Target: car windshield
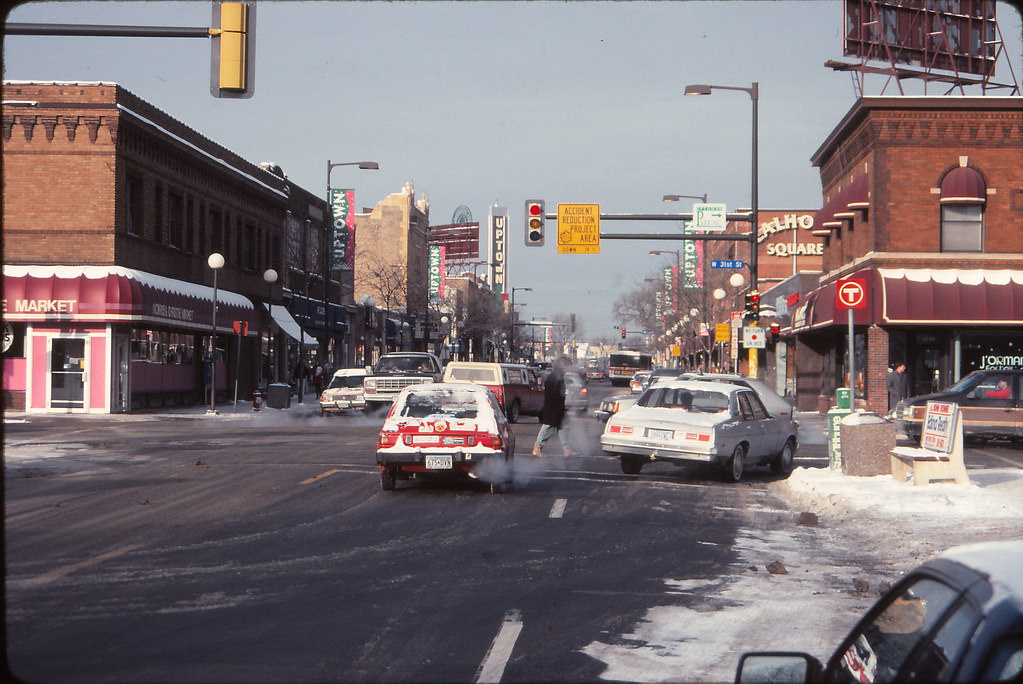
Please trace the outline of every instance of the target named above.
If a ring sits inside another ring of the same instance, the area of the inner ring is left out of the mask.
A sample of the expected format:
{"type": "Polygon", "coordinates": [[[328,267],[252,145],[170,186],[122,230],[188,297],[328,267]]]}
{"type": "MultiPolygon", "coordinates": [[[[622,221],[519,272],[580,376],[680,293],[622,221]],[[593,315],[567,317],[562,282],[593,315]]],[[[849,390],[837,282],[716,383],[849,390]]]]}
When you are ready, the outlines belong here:
{"type": "Polygon", "coordinates": [[[986,374],[986,371],[974,371],[963,378],[948,388],[947,392],[952,392],[956,393],[961,392],[967,392],[975,387],[983,379],[986,374]]]}
{"type": "Polygon", "coordinates": [[[680,409],[689,411],[713,413],[728,410],[729,402],[728,394],[702,390],[691,390],[684,388],[662,387],[655,387],[647,391],[636,404],[653,408],[663,408],[680,409]]]}
{"type": "Polygon", "coordinates": [[[426,373],[433,373],[433,366],[429,359],[414,357],[386,357],[380,359],[375,369],[376,373],[403,372],[416,371],[426,373]]]}
{"type": "Polygon", "coordinates": [[[403,405],[399,407],[397,415],[401,417],[413,417],[442,416],[454,418],[475,418],[479,411],[478,395],[472,392],[456,390],[432,390],[428,392],[414,392],[407,395],[403,405]]]}
{"type": "Polygon", "coordinates": [[[360,375],[349,375],[345,376],[334,376],[326,389],[353,388],[357,388],[363,385],[364,376],[360,375]]]}

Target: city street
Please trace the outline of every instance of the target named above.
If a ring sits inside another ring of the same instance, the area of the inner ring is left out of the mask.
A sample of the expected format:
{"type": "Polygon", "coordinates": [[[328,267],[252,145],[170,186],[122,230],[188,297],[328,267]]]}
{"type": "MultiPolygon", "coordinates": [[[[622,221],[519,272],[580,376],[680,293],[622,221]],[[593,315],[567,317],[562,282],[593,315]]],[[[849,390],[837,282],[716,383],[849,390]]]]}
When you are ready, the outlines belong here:
{"type": "MultiPolygon", "coordinates": [[[[527,455],[538,426],[532,417],[517,424],[516,488],[496,495],[483,486],[409,482],[392,492],[381,492],[374,454],[378,418],[359,415],[322,417],[308,396],[306,404],[255,413],[247,403],[208,417],[200,409],[119,416],[35,416],[5,425],[5,511],[8,664],[24,680],[55,682],[388,682],[653,680],[701,681],[730,678],[739,652],[759,648],[791,648],[825,655],[875,596],[878,586],[917,561],[906,552],[864,544],[862,527],[826,519],[810,525],[786,499],[785,482],[759,467],[736,485],[711,468],[655,465],[628,477],[596,447],[601,424],[589,417],[575,419],[572,441],[583,457],[534,459],[527,455]],[[682,610],[689,626],[665,639],[655,615],[682,610]],[[772,626],[785,610],[798,611],[782,631],[772,626]],[[867,578],[871,592],[854,590],[853,578],[867,578]],[[786,575],[767,568],[773,560],[789,567],[786,575]],[[726,630],[713,621],[716,615],[731,622],[726,630]],[[747,609],[737,625],[732,609],[747,609]]],[[[827,453],[819,416],[805,415],[797,468],[827,468],[827,453]]],[[[1023,452],[1001,446],[970,450],[971,468],[1021,468],[1023,452]]],[[[994,536],[1007,534],[1004,525],[985,528],[994,536]]],[[[609,390],[596,385],[590,403],[609,390]]]]}

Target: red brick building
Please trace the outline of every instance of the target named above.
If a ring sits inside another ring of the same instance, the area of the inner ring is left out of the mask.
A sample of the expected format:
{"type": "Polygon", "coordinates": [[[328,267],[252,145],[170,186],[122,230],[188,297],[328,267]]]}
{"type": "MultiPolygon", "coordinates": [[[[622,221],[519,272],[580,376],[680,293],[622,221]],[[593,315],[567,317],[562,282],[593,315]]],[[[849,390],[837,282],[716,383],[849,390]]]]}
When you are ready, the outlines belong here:
{"type": "Polygon", "coordinates": [[[329,221],[325,200],[291,184],[277,166],[250,163],[113,83],[40,83],[11,81],[3,83],[4,406],[32,411],[117,412],[152,406],[208,402],[209,365],[205,363],[214,327],[214,277],[206,259],[214,252],[223,254],[225,266],[217,271],[215,385],[219,401],[230,399],[236,385],[245,400],[260,380],[285,379],[298,349],[291,336],[319,342],[321,351],[344,338],[348,311],[339,302],[341,287],[335,278],[324,278],[322,247],[329,221]],[[270,287],[264,279],[266,269],[274,269],[281,277],[270,287]],[[266,314],[266,301],[276,304],[273,323],[266,314]],[[248,326],[241,336],[232,331],[235,320],[248,326]],[[288,310],[302,321],[302,330],[288,310]]]}
{"type": "Polygon", "coordinates": [[[859,405],[883,414],[889,409],[885,381],[889,367],[905,360],[913,395],[945,387],[974,369],[989,367],[1023,367],[1023,97],[924,97],[861,97],[811,158],[821,173],[824,207],[817,215],[817,228],[824,237],[823,274],[816,289],[803,293],[790,321],[797,367],[797,400],[801,410],[823,407],[839,386],[848,386],[848,312],[835,306],[836,281],[852,277],[867,284],[867,306],[854,310],[856,390],[859,405]]]}

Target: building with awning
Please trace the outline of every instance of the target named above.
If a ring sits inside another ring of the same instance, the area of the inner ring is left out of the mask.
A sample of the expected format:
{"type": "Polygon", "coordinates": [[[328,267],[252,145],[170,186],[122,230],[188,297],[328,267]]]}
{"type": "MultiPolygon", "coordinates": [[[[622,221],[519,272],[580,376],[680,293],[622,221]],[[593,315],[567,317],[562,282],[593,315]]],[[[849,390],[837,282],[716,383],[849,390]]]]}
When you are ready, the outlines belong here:
{"type": "Polygon", "coordinates": [[[825,409],[838,387],[854,387],[858,406],[883,414],[890,409],[885,380],[896,363],[906,362],[911,395],[941,390],[973,370],[993,367],[1023,367],[1023,166],[1023,97],[964,97],[861,97],[811,158],[820,171],[823,201],[813,235],[823,237],[823,274],[814,287],[800,293],[786,331],[798,407],[825,409]],[[836,305],[836,288],[847,279],[862,281],[867,293],[866,306],[850,310],[836,305]],[[849,310],[852,315],[852,340],[849,334],[849,310]],[[850,364],[856,369],[856,377],[849,377],[850,364]]]}
{"type": "Polygon", "coordinates": [[[4,292],[3,407],[9,411],[65,413],[110,413],[168,407],[215,404],[233,399],[250,400],[251,392],[271,378],[287,381],[295,360],[304,352],[267,314],[263,302],[288,308],[292,293],[313,290],[332,303],[341,301],[341,285],[325,265],[320,244],[331,220],[326,200],[291,183],[277,164],[249,162],[113,82],[3,81],[3,192],[4,292]]]}

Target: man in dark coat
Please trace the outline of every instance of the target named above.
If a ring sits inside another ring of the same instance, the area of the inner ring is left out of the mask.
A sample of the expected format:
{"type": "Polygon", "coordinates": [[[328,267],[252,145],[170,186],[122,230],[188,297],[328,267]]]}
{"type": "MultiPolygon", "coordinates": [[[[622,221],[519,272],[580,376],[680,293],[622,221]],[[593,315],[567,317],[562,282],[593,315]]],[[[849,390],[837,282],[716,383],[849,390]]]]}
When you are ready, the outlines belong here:
{"type": "Polygon", "coordinates": [[[904,363],[898,362],[895,367],[895,370],[890,372],[886,380],[886,385],[889,398],[889,410],[894,410],[899,402],[904,399],[909,395],[909,389],[908,378],[905,373],[906,367],[904,363]]]}
{"type": "Polygon", "coordinates": [[[542,448],[544,444],[553,434],[557,432],[566,456],[576,456],[580,455],[569,447],[569,434],[565,420],[566,414],[565,397],[566,393],[565,372],[571,368],[571,361],[566,357],[561,357],[554,364],[551,372],[544,384],[544,404],[540,414],[541,427],[536,438],[532,453],[536,457],[543,457],[542,448]]]}

